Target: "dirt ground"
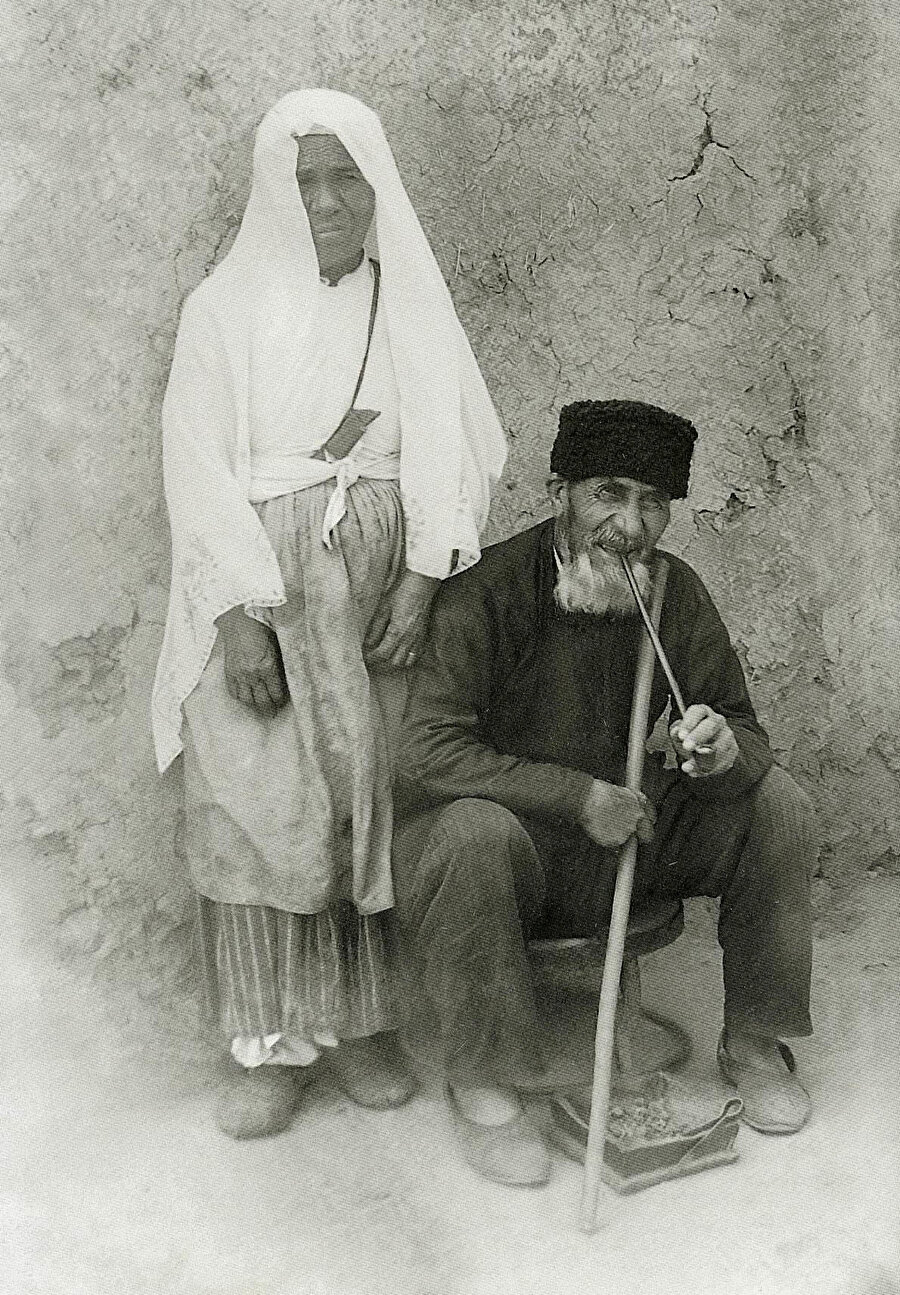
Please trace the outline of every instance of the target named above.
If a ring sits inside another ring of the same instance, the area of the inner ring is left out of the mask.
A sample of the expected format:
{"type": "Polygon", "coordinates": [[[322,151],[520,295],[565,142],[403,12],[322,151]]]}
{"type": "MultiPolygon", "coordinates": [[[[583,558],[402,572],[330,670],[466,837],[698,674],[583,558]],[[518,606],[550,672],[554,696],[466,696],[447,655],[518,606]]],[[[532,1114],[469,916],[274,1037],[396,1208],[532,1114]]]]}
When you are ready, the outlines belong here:
{"type": "MultiPolygon", "coordinates": [[[[796,1054],[815,1101],[812,1124],[795,1138],[775,1139],[740,1130],[740,1162],[622,1199],[603,1192],[610,1211],[605,1228],[588,1239],[576,1227],[582,1169],[556,1154],[553,1181],[543,1189],[504,1189],[474,1177],[456,1152],[436,1079],[430,1075],[407,1108],[382,1114],[359,1110],[322,1081],[311,1090],[291,1131],[264,1143],[232,1144],[215,1130],[207,1106],[215,1072],[166,1049],[126,1046],[85,984],[45,964],[22,942],[16,914],[8,905],[0,915],[0,973],[3,977],[0,1184],[0,1290],[3,1295],[527,1295],[604,1291],[620,1295],[893,1295],[900,1285],[900,878],[873,876],[822,923],[816,946],[814,1038],[797,1043],[796,1054]]],[[[679,943],[643,961],[645,1001],[682,1022],[694,1040],[694,1055],[685,1073],[713,1077],[721,977],[711,914],[698,904],[679,943]]]]}

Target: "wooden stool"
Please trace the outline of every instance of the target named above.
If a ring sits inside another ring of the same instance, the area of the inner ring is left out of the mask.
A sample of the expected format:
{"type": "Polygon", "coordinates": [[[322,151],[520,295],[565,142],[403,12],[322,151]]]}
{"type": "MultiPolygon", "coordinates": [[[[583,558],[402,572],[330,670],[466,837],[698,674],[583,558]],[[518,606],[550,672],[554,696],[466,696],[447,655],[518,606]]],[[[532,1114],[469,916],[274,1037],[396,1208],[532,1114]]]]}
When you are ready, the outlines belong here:
{"type": "MultiPolygon", "coordinates": [[[[677,1025],[643,1009],[641,1001],[640,957],[673,943],[684,930],[683,904],[678,899],[639,906],[630,914],[621,977],[615,1036],[615,1064],[620,1077],[641,1075],[673,1067],[686,1059],[690,1052],[690,1039],[677,1025]]],[[[537,939],[529,942],[528,951],[536,987],[571,993],[598,995],[602,978],[606,946],[606,932],[595,937],[566,939],[537,939]]]]}

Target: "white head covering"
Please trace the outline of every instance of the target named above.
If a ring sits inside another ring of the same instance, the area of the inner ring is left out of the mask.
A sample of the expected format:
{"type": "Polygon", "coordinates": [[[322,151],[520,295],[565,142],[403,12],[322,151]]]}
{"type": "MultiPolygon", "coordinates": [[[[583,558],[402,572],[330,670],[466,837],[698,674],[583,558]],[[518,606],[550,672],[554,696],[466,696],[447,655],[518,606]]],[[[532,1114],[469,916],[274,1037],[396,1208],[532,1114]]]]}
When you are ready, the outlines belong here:
{"type": "Polygon", "coordinates": [[[375,227],[382,270],[382,299],[399,397],[401,437],[400,478],[407,532],[406,563],[410,569],[441,578],[475,563],[480,556],[479,533],[487,519],[491,488],[505,462],[505,440],[482,377],[433,254],[406,193],[377,115],[358,101],[340,92],[318,89],[289,93],[266,114],[256,134],[251,195],[231,252],[185,303],[163,410],[164,469],[173,540],[172,590],[164,644],[154,690],[154,734],[161,769],[180,752],[181,703],[198,681],[216,637],[215,618],[234,605],[274,606],[285,600],[276,558],[248,497],[251,429],[277,430],[296,380],[298,353],[315,329],[320,271],[307,216],[296,181],[297,137],[323,128],[339,138],[376,194],[375,227]]]}

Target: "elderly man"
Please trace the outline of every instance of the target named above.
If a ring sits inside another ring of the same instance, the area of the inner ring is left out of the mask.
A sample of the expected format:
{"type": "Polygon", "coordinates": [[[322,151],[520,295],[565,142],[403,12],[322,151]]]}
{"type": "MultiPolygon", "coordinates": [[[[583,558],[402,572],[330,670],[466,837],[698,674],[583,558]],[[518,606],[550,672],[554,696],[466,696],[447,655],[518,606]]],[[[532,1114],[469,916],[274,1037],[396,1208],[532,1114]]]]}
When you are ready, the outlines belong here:
{"type": "MultiPolygon", "coordinates": [[[[640,842],[635,898],[719,896],[725,996],[717,1063],[743,1098],[746,1121],[761,1132],[794,1132],[807,1120],[810,1102],[782,1036],[808,1036],[811,945],[809,885],[815,850],[812,808],[806,796],[774,762],[727,632],[699,576],[673,555],[659,633],[687,703],[687,715],[669,728],[679,768],[649,759],[641,795],[622,787],[640,624],[618,555],[626,552],[645,591],[673,499],[686,496],[695,431],[690,421],[637,401],[583,401],[563,408],[548,481],[553,518],[487,550],[480,564],[442,586],[407,711],[400,792],[406,810],[395,838],[394,863],[398,905],[425,991],[440,1023],[449,1105],[464,1154],[476,1170],[503,1183],[537,1183],[550,1176],[548,1148],[526,1117],[518,1093],[548,1085],[525,949],[527,938],[588,936],[609,923],[617,848],[636,832],[640,842]]],[[[651,723],[662,715],[669,699],[667,681],[657,667],[651,702],[651,723]]]]}

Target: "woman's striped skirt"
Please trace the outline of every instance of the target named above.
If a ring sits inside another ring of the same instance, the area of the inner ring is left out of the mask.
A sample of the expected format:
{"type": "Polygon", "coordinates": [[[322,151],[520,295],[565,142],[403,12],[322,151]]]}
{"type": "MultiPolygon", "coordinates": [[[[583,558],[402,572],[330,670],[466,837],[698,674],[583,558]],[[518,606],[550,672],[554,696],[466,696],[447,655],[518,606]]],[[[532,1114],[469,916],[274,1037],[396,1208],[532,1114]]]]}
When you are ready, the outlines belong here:
{"type": "Polygon", "coordinates": [[[363,917],[351,903],[336,904],[317,914],[294,914],[264,906],[214,902],[197,894],[197,925],[206,1008],[228,1037],[256,1037],[279,1033],[311,1041],[332,1035],[337,1039],[367,1036],[392,1027],[396,960],[392,912],[363,917]]]}

